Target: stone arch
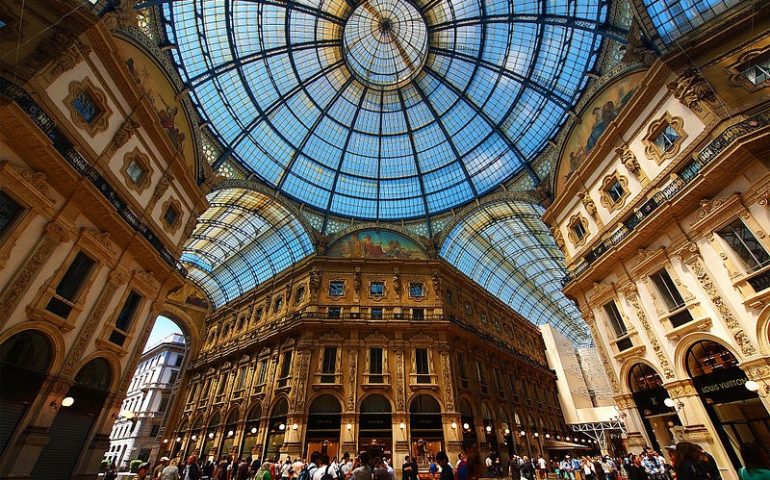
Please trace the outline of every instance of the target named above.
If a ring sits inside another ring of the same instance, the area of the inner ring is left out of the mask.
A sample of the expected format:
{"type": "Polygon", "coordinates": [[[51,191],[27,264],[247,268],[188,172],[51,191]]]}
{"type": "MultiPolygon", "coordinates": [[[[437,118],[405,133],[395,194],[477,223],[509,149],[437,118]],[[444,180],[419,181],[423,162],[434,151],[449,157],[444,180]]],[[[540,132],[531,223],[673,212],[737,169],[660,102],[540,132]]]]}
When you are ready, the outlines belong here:
{"type": "Polygon", "coordinates": [[[241,410],[240,405],[236,404],[229,408],[223,418],[225,423],[231,423],[229,422],[234,412],[236,415],[236,421],[240,421],[243,417],[241,410]]]}
{"type": "Polygon", "coordinates": [[[725,339],[709,333],[699,332],[695,332],[681,338],[675,348],[674,355],[674,361],[677,378],[684,379],[690,378],[687,368],[686,361],[687,354],[691,346],[700,341],[707,340],[723,346],[733,354],[740,364],[744,359],[738,348],[737,348],[729,341],[725,339]]]}
{"type": "Polygon", "coordinates": [[[619,374],[621,393],[626,394],[633,394],[629,384],[631,371],[636,365],[641,364],[647,365],[655,371],[662,379],[664,378],[661,374],[659,367],[645,357],[632,357],[625,360],[621,366],[619,374]]]}
{"type": "Polygon", "coordinates": [[[282,406],[282,402],[284,402],[286,406],[286,412],[281,415],[288,415],[290,408],[290,404],[288,396],[283,394],[276,397],[273,401],[268,411],[268,416],[272,418],[275,414],[278,406],[282,406]]]}
{"type": "Polygon", "coordinates": [[[463,404],[465,402],[469,408],[470,412],[474,418],[480,418],[480,414],[472,397],[469,394],[465,393],[461,394],[458,400],[458,412],[461,412],[461,407],[463,404]]]}
{"type": "Polygon", "coordinates": [[[320,390],[322,391],[315,392],[307,398],[305,406],[305,411],[309,411],[310,406],[312,405],[314,401],[321,397],[326,396],[330,396],[335,398],[339,403],[344,412],[345,400],[340,392],[336,390],[320,390]]]}
{"type": "Polygon", "coordinates": [[[427,396],[433,398],[437,403],[439,405],[440,411],[444,411],[445,406],[443,400],[439,395],[432,391],[418,391],[411,394],[407,399],[406,405],[408,410],[411,406],[412,402],[418,397],[423,396],[427,396]]]}
{"type": "Polygon", "coordinates": [[[187,343],[186,348],[188,356],[196,355],[203,346],[204,336],[205,330],[202,325],[198,326],[187,313],[180,308],[170,304],[166,303],[158,316],[163,316],[168,318],[174,322],[181,329],[187,343]]]}
{"type": "Polygon", "coordinates": [[[97,350],[82,359],[74,370],[76,378],[80,371],[93,360],[102,359],[110,366],[111,374],[110,383],[108,389],[109,392],[116,392],[119,387],[122,378],[120,361],[115,354],[109,351],[101,350],[97,350]]]}
{"type": "Polygon", "coordinates": [[[66,345],[60,330],[47,322],[29,321],[14,326],[0,333],[0,345],[18,333],[28,330],[32,330],[42,334],[48,339],[51,345],[51,360],[48,369],[49,374],[59,372],[63,365],[66,351],[66,345]]]}
{"type": "Polygon", "coordinates": [[[380,397],[386,400],[389,406],[390,412],[388,413],[393,413],[394,407],[393,399],[388,395],[382,392],[378,392],[376,393],[372,393],[362,397],[359,401],[358,406],[358,412],[362,412],[364,403],[370,399],[376,397],[380,397]]]}

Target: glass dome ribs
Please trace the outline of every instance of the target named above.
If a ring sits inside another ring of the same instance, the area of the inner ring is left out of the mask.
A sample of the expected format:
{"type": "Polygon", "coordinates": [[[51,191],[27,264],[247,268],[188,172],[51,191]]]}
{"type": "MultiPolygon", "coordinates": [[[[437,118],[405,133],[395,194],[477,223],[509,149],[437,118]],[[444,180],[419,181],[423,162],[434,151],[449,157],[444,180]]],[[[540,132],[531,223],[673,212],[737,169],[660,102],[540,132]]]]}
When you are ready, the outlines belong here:
{"type": "Polygon", "coordinates": [[[577,345],[591,344],[590,333],[577,308],[562,292],[561,281],[566,274],[563,257],[550,232],[542,220],[543,209],[527,203],[504,200],[485,204],[474,210],[453,227],[442,244],[440,256],[508,305],[525,318],[536,325],[550,324],[577,345]]]}
{"type": "Polygon", "coordinates": [[[438,213],[462,204],[489,191],[522,170],[536,177],[529,165],[563,121],[587,82],[586,72],[594,67],[608,8],[606,0],[177,0],[162,2],[164,28],[174,60],[197,108],[226,149],[220,161],[231,155],[276,190],[323,211],[361,219],[405,219],[438,213]]]}
{"type": "Polygon", "coordinates": [[[656,29],[662,40],[666,43],[670,43],[744,0],[644,0],[644,4],[656,29]]]}
{"type": "Polygon", "coordinates": [[[188,277],[206,292],[214,305],[218,307],[236,298],[312,253],[314,249],[312,242],[304,227],[292,213],[270,196],[255,191],[238,188],[228,188],[215,191],[208,196],[210,207],[199,219],[195,230],[185,246],[180,261],[188,269],[188,277]]]}

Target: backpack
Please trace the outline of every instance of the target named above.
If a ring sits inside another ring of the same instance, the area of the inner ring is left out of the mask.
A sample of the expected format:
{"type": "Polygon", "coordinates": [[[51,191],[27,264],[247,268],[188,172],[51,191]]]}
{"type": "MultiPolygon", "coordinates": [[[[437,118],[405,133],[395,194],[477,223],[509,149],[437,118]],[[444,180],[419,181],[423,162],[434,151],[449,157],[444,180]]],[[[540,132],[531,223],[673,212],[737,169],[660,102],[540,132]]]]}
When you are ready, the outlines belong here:
{"type": "Polygon", "coordinates": [[[308,466],[304,468],[303,468],[297,478],[297,480],[312,480],[312,475],[310,472],[310,467],[308,466]]]}
{"type": "Polygon", "coordinates": [[[324,473],[321,477],[321,480],[335,480],[334,476],[330,473],[329,472],[329,465],[327,465],[324,473]]]}

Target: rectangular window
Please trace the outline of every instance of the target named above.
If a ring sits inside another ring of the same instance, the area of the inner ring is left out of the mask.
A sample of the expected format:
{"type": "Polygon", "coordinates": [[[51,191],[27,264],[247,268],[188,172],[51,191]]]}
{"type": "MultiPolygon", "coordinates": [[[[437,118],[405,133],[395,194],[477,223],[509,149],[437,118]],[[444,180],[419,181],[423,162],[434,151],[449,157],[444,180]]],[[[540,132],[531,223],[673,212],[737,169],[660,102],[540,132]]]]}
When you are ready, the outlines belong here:
{"type": "Polygon", "coordinates": [[[415,320],[424,320],[424,309],[420,308],[415,308],[413,309],[412,310],[412,319],[415,320]]]}
{"type": "Polygon", "coordinates": [[[488,391],[487,383],[481,363],[477,361],[476,366],[477,379],[483,393],[487,393],[488,391]]]}
{"type": "Polygon", "coordinates": [[[328,310],[328,318],[335,319],[337,319],[341,317],[341,308],[339,307],[329,307],[328,310]]]}
{"type": "Polygon", "coordinates": [[[497,390],[497,393],[499,397],[503,397],[504,395],[503,385],[501,379],[499,370],[495,368],[494,370],[493,368],[493,373],[495,381],[495,385],[497,390]]]}
{"type": "Polygon", "coordinates": [[[321,383],[334,383],[335,380],[337,353],[337,347],[325,347],[323,353],[322,368],[321,383]]]}
{"type": "Polygon", "coordinates": [[[578,221],[572,224],[571,227],[575,237],[578,241],[583,239],[587,233],[585,228],[582,222],[578,221]]]}
{"type": "Polygon", "coordinates": [[[469,388],[469,383],[463,355],[459,354],[457,358],[458,366],[458,371],[460,378],[462,388],[469,388]]]}
{"type": "Polygon", "coordinates": [[[175,358],[173,366],[176,367],[180,367],[182,363],[184,357],[182,354],[178,353],[177,353],[175,358]]]}
{"type": "Polygon", "coordinates": [[[274,304],[274,310],[273,308],[274,313],[279,311],[282,308],[283,300],[282,296],[278,296],[275,301],[274,304]]]}
{"type": "Polygon", "coordinates": [[[656,137],[655,136],[654,142],[657,147],[661,153],[667,152],[674,148],[678,139],[679,139],[679,135],[674,127],[670,124],[666,124],[666,125],[656,137]]]}
{"type": "Polygon", "coordinates": [[[244,389],[245,387],[245,382],[247,374],[247,368],[244,366],[239,369],[237,376],[235,391],[240,391],[244,389]]]}
{"type": "Polygon", "coordinates": [[[141,295],[134,291],[131,291],[127,297],[125,302],[115,322],[115,327],[123,332],[128,332],[132,320],[141,303],[142,299],[141,295]]]}
{"type": "Polygon", "coordinates": [[[0,190],[0,240],[6,232],[9,231],[21,215],[24,210],[20,204],[19,204],[6,194],[0,190]]]}
{"type": "Polygon", "coordinates": [[[625,190],[619,181],[616,178],[612,183],[606,190],[606,192],[613,202],[618,202],[622,199],[625,194],[625,190]]]}
{"type": "Polygon", "coordinates": [[[288,378],[291,371],[292,351],[286,351],[283,355],[279,378],[278,387],[284,387],[288,385],[288,378]]]}
{"type": "Polygon", "coordinates": [[[86,124],[91,125],[98,118],[101,113],[100,109],[96,104],[89,92],[86,90],[81,90],[72,100],[72,106],[86,124]]]}
{"type": "Polygon", "coordinates": [[[612,301],[604,305],[604,309],[606,313],[611,326],[616,336],[617,337],[621,337],[627,334],[627,329],[625,325],[621,314],[615,302],[612,301]]]}
{"type": "Polygon", "coordinates": [[[174,207],[170,206],[165,210],[163,217],[164,221],[167,225],[171,226],[175,225],[179,215],[179,212],[174,207]]]}
{"type": "Polygon", "coordinates": [[[165,412],[169,402],[169,396],[165,395],[161,397],[161,401],[158,408],[158,412],[161,413],[165,412]]]}
{"type": "Polygon", "coordinates": [[[178,375],[178,371],[176,370],[172,370],[169,378],[168,383],[173,385],[177,379],[178,375]]]}
{"type": "Polygon", "coordinates": [[[342,296],[344,292],[344,281],[332,281],[329,285],[329,296],[342,296]]]}
{"type": "Polygon", "coordinates": [[[258,391],[262,391],[262,386],[266,383],[267,365],[267,360],[263,360],[260,362],[256,385],[259,386],[258,391]]]}
{"type": "Polygon", "coordinates": [[[370,285],[370,294],[373,296],[380,296],[384,295],[384,283],[382,282],[372,282],[370,285]]]}
{"type": "Polygon", "coordinates": [[[224,374],[219,384],[216,395],[218,397],[224,394],[227,384],[228,379],[228,375],[224,374]]]}
{"type": "Polygon", "coordinates": [[[413,298],[422,298],[424,295],[424,288],[422,283],[418,282],[411,282],[409,285],[409,296],[413,298]]]}
{"type": "Polygon", "coordinates": [[[741,67],[741,74],[744,78],[755,86],[770,81],[770,52],[766,52],[755,57],[741,67]]]}
{"type": "Polygon", "coordinates": [[[383,348],[371,348],[369,351],[369,383],[384,383],[383,370],[383,348]]]}
{"type": "Polygon", "coordinates": [[[671,311],[684,307],[685,303],[676,286],[665,268],[664,268],[650,276],[661,296],[666,304],[667,308],[671,311]]]}
{"type": "Polygon", "coordinates": [[[149,436],[152,437],[156,437],[159,431],[160,427],[160,425],[154,424],[156,425],[152,425],[151,430],[149,436]]]}
{"type": "Polygon", "coordinates": [[[383,309],[378,307],[374,307],[370,309],[372,319],[382,319],[383,317],[383,309]]]}
{"type": "Polygon", "coordinates": [[[46,306],[46,310],[60,317],[65,318],[69,315],[81,290],[96,262],[82,252],[79,252],[57,285],[54,296],[50,300],[46,306]]]}
{"type": "Polygon", "coordinates": [[[416,379],[417,383],[421,383],[425,384],[430,383],[429,367],[428,356],[428,350],[423,348],[415,349],[415,368],[417,375],[416,379]]]}
{"type": "Polygon", "coordinates": [[[126,173],[133,183],[138,185],[142,180],[146,174],[145,170],[140,163],[135,160],[132,160],[126,169],[126,173]]]}
{"type": "Polygon", "coordinates": [[[295,303],[300,303],[304,300],[305,296],[305,289],[304,287],[300,287],[296,290],[295,297],[295,303]]]}
{"type": "Polygon", "coordinates": [[[751,231],[740,219],[739,219],[717,232],[735,252],[741,259],[749,271],[754,271],[767,265],[770,261],[770,256],[751,231]]]}

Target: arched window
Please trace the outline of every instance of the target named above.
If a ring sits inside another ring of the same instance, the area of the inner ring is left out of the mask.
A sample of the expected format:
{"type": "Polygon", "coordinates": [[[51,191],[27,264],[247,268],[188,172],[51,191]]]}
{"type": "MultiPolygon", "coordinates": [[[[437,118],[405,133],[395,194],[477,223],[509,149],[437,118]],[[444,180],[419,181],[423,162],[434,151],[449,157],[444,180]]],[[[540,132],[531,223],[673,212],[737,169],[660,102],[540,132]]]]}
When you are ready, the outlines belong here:
{"type": "Polygon", "coordinates": [[[112,378],[112,370],[108,362],[104,358],[98,357],[88,362],[78,373],[75,378],[75,382],[81,386],[104,392],[108,391],[112,378]]]}
{"type": "Polygon", "coordinates": [[[631,368],[628,380],[630,390],[634,393],[642,391],[654,389],[663,385],[663,381],[657,372],[647,364],[642,363],[638,363],[631,368]]]}
{"type": "Polygon", "coordinates": [[[442,426],[441,409],[437,400],[431,396],[427,395],[418,395],[412,401],[409,408],[410,412],[410,424],[413,436],[416,432],[426,431],[442,431],[442,426]]]}
{"type": "Polygon", "coordinates": [[[242,437],[241,446],[241,455],[248,455],[254,453],[258,453],[258,448],[256,452],[254,447],[258,447],[256,442],[260,427],[260,423],[262,415],[262,409],[260,404],[255,404],[248,412],[246,416],[246,420],[242,437]]]}
{"type": "Polygon", "coordinates": [[[686,363],[688,374],[693,378],[738,366],[738,362],[734,355],[725,346],[709,340],[703,340],[692,345],[688,351],[686,358],[686,363]]]}
{"type": "Polygon", "coordinates": [[[34,400],[41,387],[52,360],[52,345],[46,336],[34,330],[25,330],[14,335],[0,345],[0,412],[0,452],[1,454],[29,406],[34,400]]]}

